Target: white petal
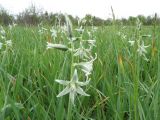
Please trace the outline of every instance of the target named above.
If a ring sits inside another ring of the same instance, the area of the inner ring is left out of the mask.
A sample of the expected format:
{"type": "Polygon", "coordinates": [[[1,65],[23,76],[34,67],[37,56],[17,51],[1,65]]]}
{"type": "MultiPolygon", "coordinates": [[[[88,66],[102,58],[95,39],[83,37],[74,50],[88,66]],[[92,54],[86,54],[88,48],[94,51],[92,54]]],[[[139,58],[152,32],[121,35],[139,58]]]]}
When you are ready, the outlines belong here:
{"type": "Polygon", "coordinates": [[[149,61],[149,59],[144,55],[143,54],[144,60],[149,61]]]}
{"type": "Polygon", "coordinates": [[[84,62],[80,63],[80,64],[83,70],[84,68],[84,71],[91,72],[93,68],[93,62],[84,62]]]}
{"type": "Polygon", "coordinates": [[[143,47],[142,51],[145,53],[147,53],[147,52],[143,47]]]}
{"type": "Polygon", "coordinates": [[[84,28],[83,30],[82,25],[80,28],[76,29],[75,30],[80,33],[83,33],[84,32],[84,28]]]}
{"type": "Polygon", "coordinates": [[[56,79],[55,81],[59,83],[60,84],[64,85],[68,85],[70,82],[69,81],[61,80],[56,79]]]}
{"type": "Polygon", "coordinates": [[[85,56],[85,58],[90,58],[88,57],[90,56],[86,55],[90,53],[89,49],[80,48],[76,49],[76,52],[74,54],[74,56],[79,56],[82,60],[85,56]]]}
{"type": "Polygon", "coordinates": [[[129,40],[131,41],[127,41],[130,43],[130,46],[133,46],[135,42],[136,41],[129,40]]]}
{"type": "Polygon", "coordinates": [[[144,48],[147,48],[151,46],[149,44],[148,46],[144,46],[144,48]]]}
{"type": "Polygon", "coordinates": [[[78,87],[77,86],[76,92],[80,94],[81,95],[86,96],[90,96],[90,95],[84,92],[82,88],[78,87]]]}
{"type": "Polygon", "coordinates": [[[84,73],[89,75],[90,74],[91,74],[92,69],[93,71],[93,60],[95,59],[92,60],[88,62],[84,62],[76,63],[75,65],[79,66],[84,73]]]}
{"type": "Polygon", "coordinates": [[[73,76],[71,81],[73,82],[77,82],[78,80],[77,68],[76,70],[75,68],[73,76]]]}
{"type": "Polygon", "coordinates": [[[2,47],[3,45],[4,44],[0,42],[0,50],[2,47]]]}
{"type": "Polygon", "coordinates": [[[70,91],[71,93],[71,89],[67,86],[64,90],[57,95],[57,97],[60,97],[65,95],[69,93],[70,91]]]}
{"type": "Polygon", "coordinates": [[[97,46],[94,44],[97,42],[94,40],[87,40],[87,42],[93,46],[97,46]]]}
{"type": "Polygon", "coordinates": [[[12,46],[12,41],[10,40],[6,40],[8,41],[5,41],[7,46],[12,46]]]}
{"type": "Polygon", "coordinates": [[[89,84],[90,80],[88,80],[84,82],[78,82],[76,83],[80,86],[84,86],[89,84]]]}
{"type": "Polygon", "coordinates": [[[142,37],[151,37],[151,35],[142,35],[142,37]]]}
{"type": "Polygon", "coordinates": [[[91,73],[91,71],[86,71],[85,69],[81,69],[85,74],[85,76],[89,76],[91,73]]]}
{"type": "Polygon", "coordinates": [[[60,44],[55,44],[47,42],[47,49],[53,48],[65,51],[69,49],[68,48],[66,45],[60,44]]]}

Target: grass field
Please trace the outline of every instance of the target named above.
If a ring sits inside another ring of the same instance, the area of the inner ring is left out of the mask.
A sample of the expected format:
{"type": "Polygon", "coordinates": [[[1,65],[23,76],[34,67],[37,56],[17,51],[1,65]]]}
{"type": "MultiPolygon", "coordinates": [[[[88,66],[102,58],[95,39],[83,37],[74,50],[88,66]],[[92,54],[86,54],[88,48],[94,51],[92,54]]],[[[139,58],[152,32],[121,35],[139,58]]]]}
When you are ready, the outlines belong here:
{"type": "MultiPolygon", "coordinates": [[[[67,118],[75,120],[148,120],[160,120],[160,52],[160,44],[159,40],[160,36],[160,28],[152,26],[142,26],[141,30],[134,26],[112,26],[99,27],[94,34],[96,41],[96,47],[93,47],[92,54],[97,54],[97,58],[94,62],[92,74],[90,76],[90,83],[82,89],[91,96],[87,97],[79,95],[75,97],[75,106],[70,107],[68,95],[56,98],[57,94],[65,88],[54,81],[55,79],[70,80],[70,70],[72,55],[67,51],[63,51],[55,49],[46,49],[47,41],[54,43],[61,43],[66,44],[68,38],[58,35],[54,41],[48,33],[40,35],[38,32],[38,27],[23,27],[17,26],[9,30],[6,26],[5,28],[7,40],[12,39],[12,46],[10,47],[3,46],[0,51],[0,119],[11,120],[63,120],[67,118]],[[146,50],[145,57],[139,55],[137,51],[138,47],[138,40],[143,41],[145,45],[150,45],[146,50]],[[136,41],[132,47],[128,41],[132,39],[136,41]],[[151,38],[147,36],[151,34],[151,38]],[[144,60],[146,56],[148,60],[144,60]]],[[[90,27],[86,27],[82,38],[86,40],[88,39],[87,30],[91,29],[90,27]]],[[[79,74],[79,78],[80,82],[84,78],[83,74],[79,74]]],[[[80,35],[74,30],[74,36],[80,35]]],[[[4,40],[0,38],[0,42],[4,42],[4,40]]]]}

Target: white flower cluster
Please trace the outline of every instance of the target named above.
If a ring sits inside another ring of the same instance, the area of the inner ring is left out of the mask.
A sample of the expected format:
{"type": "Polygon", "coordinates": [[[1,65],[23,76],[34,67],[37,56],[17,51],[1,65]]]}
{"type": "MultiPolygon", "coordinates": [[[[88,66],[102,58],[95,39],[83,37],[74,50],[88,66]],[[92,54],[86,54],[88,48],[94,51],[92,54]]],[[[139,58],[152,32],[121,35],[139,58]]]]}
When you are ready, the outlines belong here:
{"type": "Polygon", "coordinates": [[[6,33],[6,32],[2,26],[0,26],[0,41],[1,39],[0,44],[0,48],[1,50],[3,46],[7,47],[7,48],[12,46],[12,40],[7,40],[6,33]]]}
{"type": "MultiPolygon", "coordinates": [[[[59,44],[55,44],[48,42],[47,43],[47,49],[51,49],[52,48],[70,52],[72,56],[71,71],[74,71],[70,73],[72,77],[71,80],[62,80],[56,79],[55,81],[67,87],[56,96],[59,97],[60,97],[69,93],[70,99],[73,105],[74,105],[75,96],[78,94],[86,96],[90,96],[86,93],[85,93],[81,87],[86,85],[89,84],[90,79],[89,75],[90,76],[93,69],[93,63],[97,57],[97,55],[95,52],[95,57],[92,56],[92,48],[96,46],[95,43],[97,42],[93,39],[85,40],[83,38],[83,33],[85,29],[84,29],[82,25],[76,29],[75,29],[79,34],[81,36],[75,37],[73,37],[71,21],[67,15],[65,16],[66,22],[67,31],[68,39],[68,45],[59,44]],[[85,81],[83,82],[82,80],[80,83],[78,76],[78,72],[79,70],[79,74],[84,74],[85,81]],[[80,72],[81,71],[83,72],[80,72]]],[[[53,36],[56,36],[56,32],[53,28],[51,31],[52,31],[53,36]]]]}
{"type": "Polygon", "coordinates": [[[144,45],[144,41],[142,41],[142,42],[139,46],[138,44],[138,48],[137,51],[140,56],[143,56],[144,60],[148,61],[149,60],[146,56],[145,54],[147,53],[146,48],[147,48],[151,45],[146,46],[144,45]]]}
{"type": "Polygon", "coordinates": [[[51,34],[51,36],[55,39],[57,36],[57,32],[55,28],[53,26],[50,30],[51,34]]]}
{"type": "Polygon", "coordinates": [[[43,27],[39,29],[39,33],[42,34],[44,34],[47,30],[47,29],[43,27]]]}
{"type": "Polygon", "coordinates": [[[42,24],[38,25],[39,30],[38,31],[39,34],[42,35],[46,33],[47,29],[47,28],[42,27],[41,25],[42,24]]]}
{"type": "Polygon", "coordinates": [[[17,24],[15,23],[11,24],[8,25],[10,26],[8,26],[11,31],[16,25],[17,27],[17,24]]]}
{"type": "MultiPolygon", "coordinates": [[[[129,40],[128,43],[131,45],[129,46],[134,46],[136,42],[137,47],[138,45],[137,52],[139,55],[140,56],[142,56],[144,60],[149,61],[149,60],[146,56],[147,51],[146,48],[148,48],[150,45],[145,46],[144,43],[143,39],[141,38],[147,37],[151,37],[151,35],[140,35],[139,33],[139,38],[136,40],[135,36],[134,38],[129,40]]],[[[136,22],[137,26],[137,31],[140,31],[141,29],[141,25],[142,25],[139,19],[137,19],[137,24],[136,22]]]]}
{"type": "Polygon", "coordinates": [[[121,40],[125,41],[127,38],[127,36],[125,32],[126,27],[124,25],[122,28],[117,34],[121,39],[121,40]]]}

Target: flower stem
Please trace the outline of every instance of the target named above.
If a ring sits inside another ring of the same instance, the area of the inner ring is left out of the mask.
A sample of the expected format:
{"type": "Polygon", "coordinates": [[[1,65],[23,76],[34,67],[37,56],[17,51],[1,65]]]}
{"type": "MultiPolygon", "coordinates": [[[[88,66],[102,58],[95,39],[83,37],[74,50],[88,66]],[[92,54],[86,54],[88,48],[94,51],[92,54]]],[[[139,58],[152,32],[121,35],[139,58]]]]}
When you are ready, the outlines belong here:
{"type": "Polygon", "coordinates": [[[67,119],[65,120],[71,120],[72,112],[71,113],[72,109],[72,104],[70,98],[68,104],[68,108],[67,119]]]}
{"type": "MultiPolygon", "coordinates": [[[[74,69],[74,64],[73,66],[74,62],[73,50],[71,53],[71,68],[70,79],[71,81],[73,73],[74,69]]],[[[74,46],[72,41],[71,44],[71,49],[74,50],[74,46]]]]}
{"type": "MultiPolygon", "coordinates": [[[[73,63],[74,65],[74,58],[73,53],[74,45],[72,41],[71,44],[71,50],[72,48],[71,55],[71,69],[70,76],[70,80],[72,80],[72,77],[74,69],[73,63]]],[[[72,112],[71,113],[72,109],[72,105],[71,100],[69,95],[68,109],[67,118],[67,120],[71,120],[72,112]]]]}

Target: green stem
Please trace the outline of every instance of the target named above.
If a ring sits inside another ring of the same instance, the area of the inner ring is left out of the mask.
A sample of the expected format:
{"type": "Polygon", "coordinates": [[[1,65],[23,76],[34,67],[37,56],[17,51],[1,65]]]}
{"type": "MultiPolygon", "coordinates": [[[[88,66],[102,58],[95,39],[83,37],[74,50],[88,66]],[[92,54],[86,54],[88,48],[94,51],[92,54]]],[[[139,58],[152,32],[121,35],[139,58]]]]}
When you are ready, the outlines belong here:
{"type": "Polygon", "coordinates": [[[72,109],[72,104],[70,99],[69,97],[68,107],[67,120],[71,120],[72,112],[71,113],[72,109]]]}
{"type": "Polygon", "coordinates": [[[137,109],[138,103],[138,97],[139,93],[138,89],[139,85],[139,80],[140,66],[140,58],[139,54],[137,54],[138,45],[139,47],[140,45],[141,38],[140,37],[141,33],[140,35],[140,30],[137,30],[136,33],[136,42],[137,44],[135,48],[135,68],[134,83],[134,119],[137,120],[138,120],[138,114],[137,116],[138,111],[138,107],[137,109]]]}
{"type": "MultiPolygon", "coordinates": [[[[140,69],[139,71],[140,60],[141,59],[137,58],[137,63],[136,61],[137,64],[136,71],[135,75],[136,74],[135,78],[134,82],[135,80],[134,85],[134,109],[135,115],[134,113],[135,117],[135,120],[138,120],[138,114],[137,116],[138,110],[137,108],[138,104],[138,97],[139,91],[138,93],[139,81],[139,75],[140,69]]],[[[139,57],[139,56],[138,55],[138,57],[139,57]]]]}
{"type": "MultiPolygon", "coordinates": [[[[71,120],[72,112],[71,112],[72,111],[72,104],[70,98],[69,98],[69,102],[68,102],[68,113],[67,113],[67,120],[71,120]]],[[[74,65],[73,64],[74,64],[74,56],[73,56],[73,51],[71,51],[71,72],[70,72],[70,81],[72,79],[72,76],[74,71],[74,65]]],[[[73,50],[74,49],[74,44],[71,42],[71,48],[73,50]]],[[[70,97],[70,96],[69,96],[70,97]]]]}
{"type": "MultiPolygon", "coordinates": [[[[71,81],[72,77],[74,70],[74,61],[73,50],[71,53],[71,68],[70,79],[71,81]]],[[[71,43],[71,49],[74,50],[74,46],[72,42],[71,43]]]]}

